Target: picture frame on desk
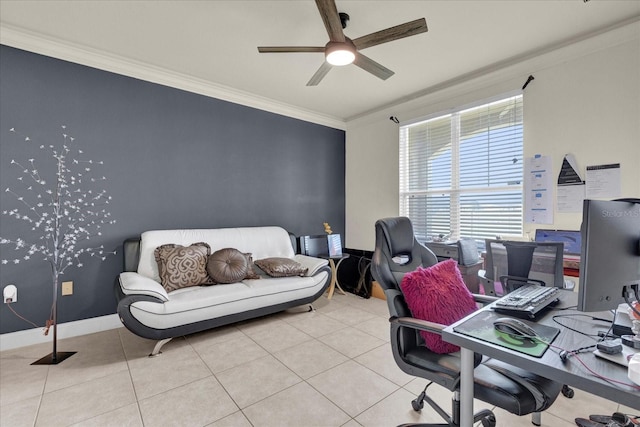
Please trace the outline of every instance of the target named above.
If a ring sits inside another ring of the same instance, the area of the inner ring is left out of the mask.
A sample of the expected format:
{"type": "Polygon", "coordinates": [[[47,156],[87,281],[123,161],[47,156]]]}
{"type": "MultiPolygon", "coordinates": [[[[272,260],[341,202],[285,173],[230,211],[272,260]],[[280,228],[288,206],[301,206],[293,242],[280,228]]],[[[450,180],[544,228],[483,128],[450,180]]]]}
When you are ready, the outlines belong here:
{"type": "Polygon", "coordinates": [[[330,257],[340,257],[343,255],[342,250],[341,234],[329,234],[327,236],[328,250],[330,257]]]}

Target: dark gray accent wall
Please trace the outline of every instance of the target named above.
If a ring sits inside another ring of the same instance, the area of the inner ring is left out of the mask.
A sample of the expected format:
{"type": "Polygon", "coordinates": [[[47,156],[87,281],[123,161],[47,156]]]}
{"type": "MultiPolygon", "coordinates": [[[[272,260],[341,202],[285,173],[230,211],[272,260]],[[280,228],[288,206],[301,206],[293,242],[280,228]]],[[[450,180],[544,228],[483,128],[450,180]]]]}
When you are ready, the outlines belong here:
{"type": "MultiPolygon", "coordinates": [[[[23,144],[10,129],[20,130],[34,141],[57,144],[61,141],[61,125],[65,125],[89,158],[103,161],[106,180],[101,185],[113,199],[108,209],[117,223],[104,227],[103,235],[90,240],[91,245],[104,244],[105,248],[120,252],[102,261],[87,257],[83,267],[66,270],[63,280],[74,280],[74,295],[59,298],[59,323],[115,313],[113,282],[122,267],[121,245],[124,239],[152,229],[195,228],[278,225],[297,235],[323,233],[322,222],[329,222],[335,232],[344,233],[345,213],[345,135],[343,131],[43,56],[0,45],[0,211],[20,207],[5,189],[14,185],[18,176],[9,161],[35,158],[53,182],[53,159],[43,159],[42,152],[33,144],[23,144]]],[[[0,288],[12,282],[18,287],[18,302],[11,305],[18,313],[42,326],[48,317],[52,299],[51,273],[47,263],[36,255],[29,259],[0,265],[0,288]]],[[[38,240],[27,224],[0,214],[0,236],[38,240]]],[[[0,304],[0,333],[34,328],[0,304]]],[[[20,254],[10,245],[0,245],[0,259],[13,259],[20,254]]]]}

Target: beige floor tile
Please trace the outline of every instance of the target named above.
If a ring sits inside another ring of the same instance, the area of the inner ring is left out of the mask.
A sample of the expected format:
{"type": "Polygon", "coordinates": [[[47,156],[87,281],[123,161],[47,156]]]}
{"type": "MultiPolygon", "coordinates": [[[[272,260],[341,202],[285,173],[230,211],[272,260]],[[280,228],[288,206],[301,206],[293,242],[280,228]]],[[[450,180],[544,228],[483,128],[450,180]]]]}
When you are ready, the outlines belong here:
{"type": "Polygon", "coordinates": [[[245,335],[241,335],[233,339],[208,346],[197,350],[201,358],[207,365],[211,371],[215,374],[265,356],[269,353],[245,335]]]}
{"type": "Polygon", "coordinates": [[[388,319],[389,315],[389,312],[386,300],[382,300],[377,298],[371,298],[363,301],[367,301],[356,306],[366,311],[370,312],[378,316],[388,319]]]}
{"type": "Polygon", "coordinates": [[[199,354],[201,349],[210,347],[231,340],[244,336],[244,335],[235,325],[228,325],[186,336],[186,340],[199,354]]]}
{"type": "Polygon", "coordinates": [[[155,357],[143,357],[135,359],[129,361],[129,368],[138,400],[144,399],[152,396],[212,375],[211,371],[190,345],[182,345],[178,348],[171,349],[155,357]]]}
{"type": "Polygon", "coordinates": [[[279,359],[282,363],[302,378],[305,379],[309,378],[348,360],[347,357],[326,345],[316,340],[312,340],[290,348],[274,353],[274,356],[279,359]]]}
{"type": "Polygon", "coordinates": [[[145,425],[157,427],[164,426],[203,426],[225,417],[237,411],[237,407],[215,378],[211,376],[182,386],[140,401],[140,411],[145,425]]]}
{"type": "Polygon", "coordinates": [[[574,418],[578,417],[587,418],[591,414],[611,414],[617,410],[618,404],[613,402],[588,393],[579,389],[574,388],[575,397],[571,399],[564,397],[561,393],[551,407],[545,412],[567,421],[574,422],[574,418]]]}
{"type": "Polygon", "coordinates": [[[301,381],[299,377],[271,355],[266,356],[227,370],[216,375],[216,376],[225,389],[241,409],[293,385],[301,381]]]}
{"type": "Polygon", "coordinates": [[[375,315],[371,313],[352,306],[347,306],[324,314],[338,321],[347,325],[353,325],[358,324],[375,317],[375,315]]]}
{"type": "Polygon", "coordinates": [[[305,316],[293,317],[285,319],[284,320],[291,325],[309,335],[316,338],[345,328],[348,326],[319,312],[315,312],[305,316]]]}
{"type": "Polygon", "coordinates": [[[243,332],[246,334],[258,344],[271,353],[297,345],[312,339],[312,337],[283,321],[279,321],[276,323],[270,323],[268,327],[257,329],[244,330],[243,332]]]}
{"type": "Polygon", "coordinates": [[[394,426],[406,423],[441,423],[444,421],[434,411],[427,411],[417,412],[413,410],[410,404],[413,397],[409,392],[403,389],[399,389],[391,395],[376,403],[361,414],[355,418],[357,422],[366,427],[381,427],[394,426]]]}
{"type": "Polygon", "coordinates": [[[138,404],[134,403],[98,416],[93,418],[88,419],[72,425],[71,427],[142,427],[143,425],[139,409],[138,404]]]}
{"type": "Polygon", "coordinates": [[[117,331],[115,334],[92,334],[86,343],[72,345],[68,348],[78,349],[75,354],[61,363],[50,367],[46,385],[45,392],[50,392],[122,371],[127,371],[128,367],[117,331]],[[105,340],[100,342],[99,337],[105,340]]]}
{"type": "Polygon", "coordinates": [[[407,384],[415,378],[403,372],[396,364],[390,345],[387,343],[355,358],[357,362],[379,374],[398,385],[403,386],[407,384]]]}
{"type": "Polygon", "coordinates": [[[398,389],[398,386],[379,375],[353,361],[349,361],[309,379],[309,384],[319,391],[352,417],[356,416],[398,389]]]}
{"type": "MultiPolygon", "coordinates": [[[[496,417],[496,427],[530,427],[533,425],[531,421],[531,415],[519,416],[512,414],[499,408],[495,408],[493,411],[496,417]]],[[[554,415],[547,412],[543,412],[541,417],[542,427],[575,427],[576,425],[573,419],[569,421],[559,418],[554,415]]]]}
{"type": "Polygon", "coordinates": [[[44,394],[42,400],[36,423],[37,426],[51,426],[68,425],[95,417],[136,402],[133,386],[128,372],[124,371],[109,376],[96,379],[53,392],[44,394]]]}
{"type": "Polygon", "coordinates": [[[0,406],[0,426],[23,427],[32,427],[35,423],[41,399],[41,395],[37,395],[37,396],[17,401],[0,406]]]}
{"type": "Polygon", "coordinates": [[[356,421],[352,419],[351,420],[341,426],[342,427],[361,427],[362,425],[356,421]]]}
{"type": "Polygon", "coordinates": [[[234,413],[211,424],[207,425],[207,427],[252,427],[251,423],[250,423],[242,412],[243,411],[238,411],[234,413]]]}
{"type": "Polygon", "coordinates": [[[390,324],[387,318],[378,317],[374,317],[363,322],[353,325],[356,328],[363,331],[384,341],[390,341],[390,324]]]}
{"type": "Polygon", "coordinates": [[[295,427],[301,426],[310,427],[323,427],[340,426],[350,419],[348,415],[306,383],[300,383],[265,399],[245,409],[244,412],[253,425],[257,427],[284,427],[288,426],[295,427]]]}
{"type": "MultiPolygon", "coordinates": [[[[196,414],[189,413],[180,419],[167,415],[168,425],[204,425],[218,427],[249,427],[253,425],[308,425],[295,418],[315,409],[314,403],[323,408],[328,398],[332,403],[323,411],[332,415],[338,406],[345,419],[325,418],[325,425],[356,427],[364,425],[395,425],[415,419],[411,402],[428,381],[403,374],[396,365],[389,348],[386,305],[384,301],[337,294],[329,301],[325,295],[314,303],[316,311],[309,312],[302,306],[273,315],[174,339],[163,347],[163,354],[155,358],[147,358],[157,342],[139,337],[124,328],[59,340],[58,350],[79,352],[58,366],[30,366],[32,362],[50,353],[52,349],[51,342],[0,352],[0,425],[14,427],[39,425],[110,426],[141,426],[143,420],[139,407],[146,405],[148,418],[168,410],[167,400],[179,403],[177,413],[193,406],[196,414]],[[218,401],[223,402],[221,413],[215,412],[218,401]],[[239,406],[252,415],[251,423],[239,406]]],[[[543,425],[570,426],[576,416],[586,417],[590,414],[612,414],[615,410],[632,414],[638,411],[576,389],[574,400],[561,396],[543,416],[543,425]]],[[[452,392],[433,384],[428,394],[449,412],[452,392]]],[[[498,426],[530,425],[530,417],[516,417],[498,410],[498,426]]],[[[420,420],[440,420],[435,412],[425,404],[420,420]]],[[[484,403],[474,400],[476,410],[488,406],[484,403]]],[[[144,425],[156,425],[151,420],[144,425]]]]}
{"type": "Polygon", "coordinates": [[[349,327],[318,338],[321,341],[350,358],[356,357],[381,345],[385,342],[366,333],[352,327],[349,327]]]}
{"type": "Polygon", "coordinates": [[[46,384],[46,380],[49,369],[48,365],[40,365],[32,366],[31,363],[38,359],[22,358],[18,358],[14,355],[9,358],[9,354],[3,354],[0,360],[0,406],[4,407],[7,405],[29,398],[42,395],[46,384]]]}

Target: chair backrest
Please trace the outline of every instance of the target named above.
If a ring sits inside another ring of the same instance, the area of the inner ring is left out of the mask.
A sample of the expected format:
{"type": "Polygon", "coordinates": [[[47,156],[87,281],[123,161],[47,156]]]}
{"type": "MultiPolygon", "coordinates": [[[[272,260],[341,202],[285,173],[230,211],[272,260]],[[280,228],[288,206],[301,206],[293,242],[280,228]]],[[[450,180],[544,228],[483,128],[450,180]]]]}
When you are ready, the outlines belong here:
{"type": "Polygon", "coordinates": [[[410,219],[406,217],[393,217],[378,220],[375,224],[376,236],[375,248],[371,266],[373,276],[384,290],[392,289],[399,290],[400,283],[405,274],[415,270],[419,267],[428,267],[438,263],[437,258],[434,253],[416,240],[410,219]]]}
{"type": "Polygon", "coordinates": [[[563,287],[564,283],[563,268],[563,242],[528,242],[493,240],[486,240],[486,252],[485,265],[487,277],[497,282],[501,276],[511,276],[542,281],[548,286],[563,287]]]}

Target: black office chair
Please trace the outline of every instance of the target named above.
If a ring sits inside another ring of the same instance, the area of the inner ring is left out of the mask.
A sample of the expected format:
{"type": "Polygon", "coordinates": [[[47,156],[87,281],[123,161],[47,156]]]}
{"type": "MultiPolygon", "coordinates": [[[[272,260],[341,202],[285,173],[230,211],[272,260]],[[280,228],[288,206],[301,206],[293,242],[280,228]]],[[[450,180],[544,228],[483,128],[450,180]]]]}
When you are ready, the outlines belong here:
{"type": "Polygon", "coordinates": [[[563,271],[563,242],[529,242],[486,239],[485,244],[486,251],[485,262],[486,271],[480,271],[479,276],[486,294],[495,296],[508,293],[525,284],[536,284],[544,286],[551,286],[570,289],[565,286],[563,271]],[[496,293],[495,284],[499,280],[503,291],[496,293]]]}
{"type": "MultiPolygon", "coordinates": [[[[424,390],[412,403],[413,410],[422,410],[425,400],[447,423],[438,425],[459,426],[460,406],[460,395],[459,391],[460,371],[459,353],[437,354],[426,347],[418,331],[426,331],[440,334],[445,325],[415,319],[408,308],[400,287],[403,276],[419,267],[428,267],[437,263],[437,257],[415,239],[411,222],[405,217],[380,219],[375,223],[376,236],[375,249],[371,265],[373,276],[384,290],[391,317],[391,345],[395,362],[405,373],[430,380],[424,390]],[[453,392],[451,414],[449,414],[427,395],[427,388],[434,382],[453,392]]],[[[540,412],[550,407],[560,392],[561,384],[499,361],[487,359],[476,353],[475,358],[475,372],[474,397],[518,415],[532,414],[532,423],[540,426],[540,412]]],[[[495,417],[491,411],[483,410],[474,415],[474,422],[482,421],[483,426],[495,426],[495,417]]],[[[490,302],[496,298],[474,294],[478,302],[490,302]]]]}

